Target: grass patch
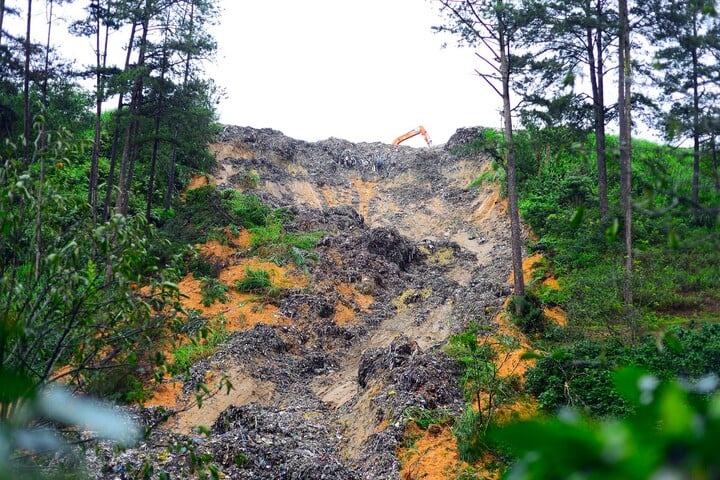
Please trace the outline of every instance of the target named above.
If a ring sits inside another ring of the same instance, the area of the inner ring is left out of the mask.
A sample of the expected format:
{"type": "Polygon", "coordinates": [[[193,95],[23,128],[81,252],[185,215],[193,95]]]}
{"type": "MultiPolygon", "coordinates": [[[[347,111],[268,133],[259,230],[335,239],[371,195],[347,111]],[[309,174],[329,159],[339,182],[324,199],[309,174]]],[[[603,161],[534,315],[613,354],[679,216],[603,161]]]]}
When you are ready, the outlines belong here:
{"type": "Polygon", "coordinates": [[[277,297],[280,293],[281,289],[273,284],[270,278],[270,271],[261,268],[255,269],[247,266],[245,270],[246,274],[243,279],[237,281],[235,285],[236,290],[242,293],[248,293],[265,294],[271,297],[277,297]]]}
{"type": "Polygon", "coordinates": [[[308,254],[319,240],[324,236],[324,232],[308,232],[290,233],[285,231],[280,220],[276,219],[263,226],[256,226],[249,229],[251,236],[251,243],[254,253],[281,266],[290,263],[300,266],[307,264],[307,258],[314,258],[308,254]]]}
{"type": "Polygon", "coordinates": [[[198,361],[208,356],[214,352],[218,346],[226,341],[228,337],[227,331],[225,330],[224,321],[220,321],[218,327],[214,328],[203,327],[200,332],[199,338],[191,338],[190,342],[178,346],[172,351],[173,361],[168,370],[173,374],[175,374],[186,371],[194,364],[198,361]]]}
{"type": "Polygon", "coordinates": [[[420,429],[425,430],[432,424],[443,425],[453,424],[454,418],[451,411],[446,408],[441,408],[429,409],[417,406],[413,406],[406,409],[403,414],[406,421],[414,421],[415,423],[420,429]]]}

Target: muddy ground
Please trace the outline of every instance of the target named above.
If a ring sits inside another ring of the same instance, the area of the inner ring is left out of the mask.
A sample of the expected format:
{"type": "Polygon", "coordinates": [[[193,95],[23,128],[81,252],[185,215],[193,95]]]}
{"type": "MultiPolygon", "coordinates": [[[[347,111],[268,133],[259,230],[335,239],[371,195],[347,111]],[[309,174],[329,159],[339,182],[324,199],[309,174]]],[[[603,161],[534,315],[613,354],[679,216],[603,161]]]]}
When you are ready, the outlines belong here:
{"type": "Polygon", "coordinates": [[[286,207],[293,215],[290,230],[327,232],[302,270],[308,285],[289,289],[273,306],[273,321],[257,322],[235,332],[215,354],[193,366],[190,377],[173,379],[179,403],[171,408],[157,406],[134,410],[137,418],[153,427],[150,436],[138,447],[118,454],[105,447],[94,450],[90,473],[96,478],[140,478],[144,470],[150,478],[185,478],[191,469],[192,453],[207,454],[204,464],[214,463],[224,479],[399,479],[400,463],[395,453],[403,437],[405,412],[410,406],[445,407],[460,412],[463,400],[457,381],[458,365],[441,350],[445,340],[472,321],[490,322],[509,294],[510,249],[505,207],[492,185],[469,191],[466,186],[488,166],[488,159],[456,152],[474,136],[475,129],[460,129],[446,145],[427,148],[349,142],[334,138],[314,143],[293,140],[274,130],[227,126],[212,147],[219,163],[210,180],[222,188],[238,188],[257,195],[275,207],[286,207]],[[199,408],[182,411],[182,400],[188,401],[197,382],[212,383],[224,374],[233,382],[234,390],[216,395],[199,408]],[[204,436],[195,429],[200,424],[210,429],[204,436]]]}

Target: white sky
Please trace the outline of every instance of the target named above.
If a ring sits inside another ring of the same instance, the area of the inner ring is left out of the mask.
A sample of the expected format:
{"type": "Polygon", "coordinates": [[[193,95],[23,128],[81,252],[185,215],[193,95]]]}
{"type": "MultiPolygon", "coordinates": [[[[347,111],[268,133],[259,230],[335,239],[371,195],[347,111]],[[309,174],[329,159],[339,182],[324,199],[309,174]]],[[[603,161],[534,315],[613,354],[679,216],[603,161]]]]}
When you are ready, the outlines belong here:
{"type": "MultiPolygon", "coordinates": [[[[433,34],[430,27],[441,22],[435,6],[427,0],[220,0],[223,11],[216,33],[219,49],[217,62],[208,67],[208,73],[227,93],[219,108],[221,123],[274,128],[292,137],[313,141],[333,136],[350,140],[391,142],[396,136],[423,124],[435,144],[444,143],[460,126],[500,126],[499,99],[474,72],[478,60],[470,49],[441,48],[443,40],[454,46],[454,39],[433,34]]],[[[424,141],[417,137],[405,144],[421,146],[424,141]]]]}
{"type": "MultiPolygon", "coordinates": [[[[430,27],[441,22],[436,3],[431,0],[217,0],[222,12],[218,25],[213,29],[219,48],[216,61],[206,66],[207,74],[227,93],[219,106],[220,122],[227,124],[277,129],[291,137],[311,141],[334,137],[355,141],[380,141],[388,143],[402,134],[423,124],[435,144],[445,143],[457,128],[468,126],[500,127],[500,98],[473,72],[479,63],[472,50],[455,48],[455,38],[435,34],[430,27]]],[[[67,28],[60,22],[53,33],[61,54],[85,64],[93,63],[93,39],[71,37],[60,33],[67,28]]],[[[45,5],[34,1],[34,39],[45,41],[45,5]]],[[[55,16],[66,20],[83,16],[84,1],[55,7],[55,16]]],[[[111,42],[119,57],[114,62],[123,63],[124,53],[116,50],[126,42],[125,33],[114,33],[111,42]]],[[[8,18],[8,24],[18,33],[23,31],[24,11],[19,18],[8,18]]],[[[406,145],[423,146],[425,142],[419,136],[407,141],[406,145]]]]}

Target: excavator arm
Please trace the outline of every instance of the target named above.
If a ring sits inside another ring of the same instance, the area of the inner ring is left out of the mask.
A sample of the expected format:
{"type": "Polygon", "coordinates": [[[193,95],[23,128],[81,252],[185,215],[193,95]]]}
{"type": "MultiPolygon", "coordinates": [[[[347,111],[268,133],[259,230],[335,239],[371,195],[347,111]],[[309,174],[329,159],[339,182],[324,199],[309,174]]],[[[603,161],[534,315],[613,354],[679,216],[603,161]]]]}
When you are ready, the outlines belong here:
{"type": "Polygon", "coordinates": [[[403,142],[408,139],[418,135],[422,135],[426,142],[428,146],[431,146],[432,144],[431,140],[425,128],[422,125],[417,128],[410,131],[396,138],[392,143],[393,145],[397,145],[403,142]]]}

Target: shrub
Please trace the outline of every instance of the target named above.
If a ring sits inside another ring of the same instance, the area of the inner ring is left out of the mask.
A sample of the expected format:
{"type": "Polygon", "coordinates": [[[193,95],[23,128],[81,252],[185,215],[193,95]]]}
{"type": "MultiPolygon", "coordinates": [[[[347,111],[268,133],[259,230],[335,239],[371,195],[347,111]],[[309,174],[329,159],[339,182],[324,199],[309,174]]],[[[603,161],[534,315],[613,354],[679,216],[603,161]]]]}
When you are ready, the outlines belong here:
{"type": "Polygon", "coordinates": [[[227,303],[227,292],[230,289],[215,278],[208,278],[206,277],[201,279],[201,286],[202,304],[207,308],[217,301],[223,303],[227,303]]]}
{"type": "Polygon", "coordinates": [[[613,374],[613,385],[635,413],[625,419],[606,419],[599,422],[567,409],[557,418],[546,420],[530,420],[499,428],[490,434],[491,438],[506,445],[517,460],[509,473],[509,478],[539,479],[556,478],[634,479],[657,478],[714,478],[720,470],[720,465],[714,445],[720,440],[720,395],[707,386],[717,382],[710,381],[689,388],[675,381],[662,381],[641,371],[626,369],[613,374]]]}
{"type": "Polygon", "coordinates": [[[595,416],[622,416],[630,413],[629,407],[615,390],[611,381],[611,372],[618,367],[633,366],[643,368],[663,379],[680,377],[690,379],[720,371],[720,324],[704,324],[699,328],[676,326],[669,328],[659,344],[656,336],[647,336],[636,346],[623,345],[610,339],[604,341],[594,340],[585,340],[572,345],[560,348],[550,355],[539,359],[526,375],[526,389],[537,397],[544,408],[553,411],[565,406],[573,406],[595,416]]]}
{"type": "MultiPolygon", "coordinates": [[[[143,371],[150,379],[163,363],[154,341],[166,334],[173,315],[173,307],[179,308],[177,287],[172,281],[177,273],[165,268],[158,268],[158,260],[152,253],[152,248],[163,244],[154,228],[141,216],[128,218],[118,215],[94,225],[76,219],[72,226],[66,225],[67,202],[46,179],[42,183],[32,168],[7,158],[0,163],[0,327],[0,371],[14,371],[29,377],[38,388],[60,380],[74,388],[120,397],[129,392],[122,386],[143,371]]],[[[19,407],[24,400],[16,399],[12,409],[0,402],[0,418],[19,407]]],[[[50,149],[41,153],[49,155],[54,152],[50,149]]]]}
{"type": "Polygon", "coordinates": [[[457,440],[458,452],[461,459],[469,463],[476,462],[489,449],[489,445],[484,439],[484,435],[486,427],[483,417],[480,413],[476,412],[471,405],[467,405],[464,410],[459,420],[456,421],[453,429],[453,433],[457,440]]]}
{"type": "Polygon", "coordinates": [[[224,322],[221,321],[219,325],[215,328],[204,327],[199,338],[191,337],[191,341],[178,346],[172,352],[173,362],[169,369],[173,373],[177,374],[186,371],[199,360],[206,357],[216,350],[217,346],[221,344],[227,340],[228,336],[224,326],[224,322]]]}
{"type": "Polygon", "coordinates": [[[291,233],[285,232],[282,224],[278,218],[266,225],[253,227],[250,228],[252,246],[255,253],[279,265],[284,265],[291,262],[300,267],[305,264],[307,255],[305,252],[310,251],[321,237],[323,236],[323,232],[291,233]]]}
{"type": "Polygon", "coordinates": [[[528,291],[524,296],[512,296],[507,309],[514,324],[525,334],[530,335],[541,333],[547,328],[548,321],[543,312],[542,305],[538,297],[528,291]],[[517,313],[517,305],[520,305],[520,309],[521,313],[517,313]]]}

